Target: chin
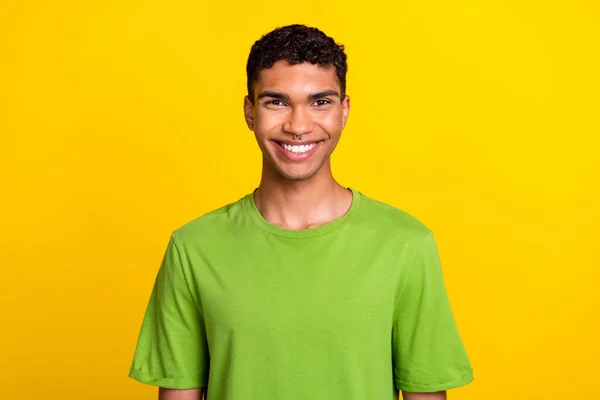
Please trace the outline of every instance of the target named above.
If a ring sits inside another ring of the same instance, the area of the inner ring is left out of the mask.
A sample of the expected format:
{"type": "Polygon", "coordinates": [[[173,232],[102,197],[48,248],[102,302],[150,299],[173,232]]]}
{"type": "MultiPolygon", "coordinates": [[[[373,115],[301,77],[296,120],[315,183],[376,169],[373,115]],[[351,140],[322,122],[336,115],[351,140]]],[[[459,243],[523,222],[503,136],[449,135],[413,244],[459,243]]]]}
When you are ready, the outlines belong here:
{"type": "Polygon", "coordinates": [[[284,180],[292,182],[304,181],[312,178],[319,173],[319,171],[326,165],[326,160],[318,159],[309,160],[299,163],[286,163],[285,161],[279,160],[276,154],[263,153],[265,162],[264,166],[271,170],[271,175],[275,175],[284,180]]]}
{"type": "Polygon", "coordinates": [[[307,180],[313,177],[317,174],[318,171],[314,171],[296,172],[293,173],[279,170],[278,173],[281,177],[289,181],[294,181],[294,182],[307,180]]]}

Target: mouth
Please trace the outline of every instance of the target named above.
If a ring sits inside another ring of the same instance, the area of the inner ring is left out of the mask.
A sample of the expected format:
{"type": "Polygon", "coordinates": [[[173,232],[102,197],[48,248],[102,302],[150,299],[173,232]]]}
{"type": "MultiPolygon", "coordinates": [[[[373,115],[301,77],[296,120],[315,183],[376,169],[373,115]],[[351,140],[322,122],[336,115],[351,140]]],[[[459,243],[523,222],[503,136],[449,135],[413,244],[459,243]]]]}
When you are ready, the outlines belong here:
{"type": "Polygon", "coordinates": [[[303,160],[309,157],[313,154],[320,145],[322,141],[318,141],[294,142],[293,144],[290,142],[279,141],[273,140],[273,142],[283,155],[287,158],[296,161],[303,160]]]}

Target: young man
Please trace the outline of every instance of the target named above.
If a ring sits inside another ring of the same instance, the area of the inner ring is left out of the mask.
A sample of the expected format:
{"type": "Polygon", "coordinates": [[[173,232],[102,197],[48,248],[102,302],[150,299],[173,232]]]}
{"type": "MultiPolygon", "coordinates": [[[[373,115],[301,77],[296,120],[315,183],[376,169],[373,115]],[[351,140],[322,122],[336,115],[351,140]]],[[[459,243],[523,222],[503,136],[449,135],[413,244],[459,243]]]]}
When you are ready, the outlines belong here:
{"type": "Polygon", "coordinates": [[[159,399],[170,400],[238,400],[372,400],[397,399],[400,390],[406,400],[445,400],[445,390],[469,383],[473,379],[470,364],[457,331],[446,294],[434,238],[428,228],[404,212],[368,198],[356,190],[343,187],[334,180],[329,160],[348,118],[351,100],[345,93],[347,63],[343,47],[317,29],[294,24],[274,30],[253,44],[247,64],[248,94],[244,103],[245,120],[255,136],[263,155],[262,177],[257,190],[236,202],[194,220],[173,233],[151,295],[130,374],[135,380],[159,386],[159,399]]]}

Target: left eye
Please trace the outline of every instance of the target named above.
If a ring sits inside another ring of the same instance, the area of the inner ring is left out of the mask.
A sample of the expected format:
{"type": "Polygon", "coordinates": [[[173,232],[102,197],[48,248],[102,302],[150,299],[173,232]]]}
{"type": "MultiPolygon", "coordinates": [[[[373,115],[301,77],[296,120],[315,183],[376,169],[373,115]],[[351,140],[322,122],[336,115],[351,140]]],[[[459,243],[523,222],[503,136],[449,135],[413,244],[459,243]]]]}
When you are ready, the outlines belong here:
{"type": "Polygon", "coordinates": [[[325,105],[331,103],[327,100],[321,99],[322,100],[317,100],[315,103],[315,105],[320,106],[325,105]]]}

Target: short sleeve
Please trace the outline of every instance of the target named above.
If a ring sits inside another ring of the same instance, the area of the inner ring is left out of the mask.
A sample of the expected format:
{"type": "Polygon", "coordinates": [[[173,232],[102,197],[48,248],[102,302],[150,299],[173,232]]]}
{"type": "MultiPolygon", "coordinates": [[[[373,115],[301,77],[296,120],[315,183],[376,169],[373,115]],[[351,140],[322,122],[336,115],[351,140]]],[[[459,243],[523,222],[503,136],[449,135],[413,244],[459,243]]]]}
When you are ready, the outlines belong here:
{"type": "Polygon", "coordinates": [[[473,380],[473,372],[454,320],[444,285],[439,256],[433,235],[430,231],[416,250],[413,263],[408,271],[395,308],[392,339],[393,367],[397,389],[408,392],[437,392],[465,385],[473,380]]]}
{"type": "Polygon", "coordinates": [[[144,318],[129,376],[140,382],[167,388],[186,389],[203,387],[207,386],[209,361],[204,321],[198,300],[194,296],[189,283],[190,267],[185,260],[187,259],[179,250],[173,235],[170,240],[154,285],[144,318]]]}

